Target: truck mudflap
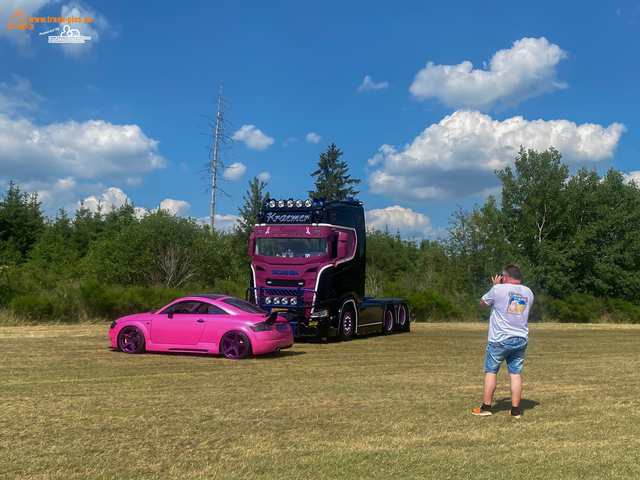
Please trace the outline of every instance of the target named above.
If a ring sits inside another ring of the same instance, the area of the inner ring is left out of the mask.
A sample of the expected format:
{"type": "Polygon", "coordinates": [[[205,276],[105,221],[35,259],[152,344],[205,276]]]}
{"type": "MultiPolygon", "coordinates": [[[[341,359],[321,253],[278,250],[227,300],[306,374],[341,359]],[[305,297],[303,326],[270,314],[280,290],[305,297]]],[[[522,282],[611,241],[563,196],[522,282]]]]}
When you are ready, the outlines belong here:
{"type": "Polygon", "coordinates": [[[288,320],[293,329],[294,337],[318,337],[325,328],[316,321],[309,322],[309,312],[312,308],[312,299],[316,292],[311,289],[306,289],[299,287],[295,288],[271,287],[249,287],[246,292],[246,300],[254,304],[271,312],[276,312],[288,320]]]}

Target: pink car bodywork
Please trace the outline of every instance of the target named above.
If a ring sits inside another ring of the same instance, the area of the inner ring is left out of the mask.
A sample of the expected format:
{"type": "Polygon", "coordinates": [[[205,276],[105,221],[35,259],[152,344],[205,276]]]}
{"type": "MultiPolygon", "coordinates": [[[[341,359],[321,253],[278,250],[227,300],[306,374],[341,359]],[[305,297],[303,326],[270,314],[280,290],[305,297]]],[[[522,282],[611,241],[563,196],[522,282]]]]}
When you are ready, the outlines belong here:
{"type": "Polygon", "coordinates": [[[233,359],[244,358],[250,354],[259,355],[291,347],[293,343],[293,332],[291,326],[285,319],[269,315],[259,310],[256,306],[230,296],[205,294],[181,298],[171,303],[154,313],[145,313],[126,316],[114,321],[109,331],[110,347],[129,353],[138,353],[145,351],[220,354],[233,359]]]}

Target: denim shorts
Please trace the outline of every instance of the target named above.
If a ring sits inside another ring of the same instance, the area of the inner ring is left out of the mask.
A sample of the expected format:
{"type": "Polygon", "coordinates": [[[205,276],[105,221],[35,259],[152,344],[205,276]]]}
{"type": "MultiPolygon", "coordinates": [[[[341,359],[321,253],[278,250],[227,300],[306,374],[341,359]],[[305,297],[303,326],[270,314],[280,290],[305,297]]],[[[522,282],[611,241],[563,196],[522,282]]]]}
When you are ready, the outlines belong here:
{"type": "Polygon", "coordinates": [[[499,342],[489,342],[486,352],[486,358],[484,367],[484,371],[488,373],[493,373],[497,374],[502,363],[506,360],[509,374],[520,374],[523,365],[525,354],[525,350],[527,346],[527,340],[522,337],[511,337],[499,342]]]}

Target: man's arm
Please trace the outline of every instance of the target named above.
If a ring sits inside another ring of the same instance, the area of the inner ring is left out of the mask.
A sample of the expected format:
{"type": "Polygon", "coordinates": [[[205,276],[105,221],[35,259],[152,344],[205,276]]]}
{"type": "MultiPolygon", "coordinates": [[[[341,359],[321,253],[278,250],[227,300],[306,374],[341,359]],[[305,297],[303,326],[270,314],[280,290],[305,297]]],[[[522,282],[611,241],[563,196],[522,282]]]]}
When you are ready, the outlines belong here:
{"type": "MultiPolygon", "coordinates": [[[[501,283],[502,277],[501,275],[497,275],[493,277],[492,278],[493,287],[501,283]]],[[[483,296],[481,299],[479,303],[481,307],[486,307],[491,305],[487,303],[486,303],[483,296]]],[[[491,294],[492,292],[491,290],[487,295],[491,294]]],[[[493,303],[493,298],[491,298],[491,303],[493,303]]]]}

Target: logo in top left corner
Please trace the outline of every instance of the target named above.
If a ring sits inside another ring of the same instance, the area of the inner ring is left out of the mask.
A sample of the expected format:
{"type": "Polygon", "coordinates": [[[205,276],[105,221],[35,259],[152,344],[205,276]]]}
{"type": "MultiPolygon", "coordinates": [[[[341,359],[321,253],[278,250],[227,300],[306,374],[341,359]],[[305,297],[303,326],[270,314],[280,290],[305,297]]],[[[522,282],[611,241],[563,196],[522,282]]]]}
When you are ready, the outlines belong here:
{"type": "Polygon", "coordinates": [[[7,25],[9,30],[15,29],[24,30],[33,30],[34,26],[32,23],[29,23],[27,15],[25,11],[19,8],[14,10],[10,19],[7,25]]]}

